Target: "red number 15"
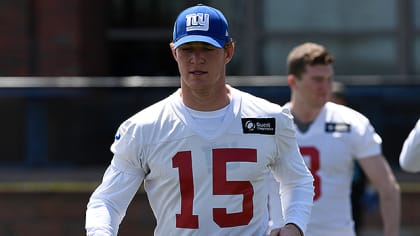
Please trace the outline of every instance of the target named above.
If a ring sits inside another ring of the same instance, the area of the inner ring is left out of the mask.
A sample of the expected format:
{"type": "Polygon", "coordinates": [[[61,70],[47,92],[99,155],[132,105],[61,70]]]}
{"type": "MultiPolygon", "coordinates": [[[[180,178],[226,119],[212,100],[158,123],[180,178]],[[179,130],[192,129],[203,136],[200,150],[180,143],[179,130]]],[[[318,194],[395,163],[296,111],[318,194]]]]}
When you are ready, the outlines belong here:
{"type": "MultiPolygon", "coordinates": [[[[227,213],[226,208],[213,208],[213,220],[221,227],[232,227],[242,225],[247,225],[253,217],[253,196],[254,192],[252,184],[248,181],[228,181],[226,176],[227,172],[226,166],[227,162],[257,162],[256,149],[243,149],[227,148],[225,149],[214,149],[212,157],[213,161],[213,195],[243,195],[242,211],[235,213],[227,213]]],[[[173,157],[172,164],[174,168],[178,168],[181,198],[181,213],[176,215],[176,227],[181,228],[198,228],[198,215],[193,215],[194,185],[192,162],[192,156],[190,151],[179,152],[173,157]]]]}

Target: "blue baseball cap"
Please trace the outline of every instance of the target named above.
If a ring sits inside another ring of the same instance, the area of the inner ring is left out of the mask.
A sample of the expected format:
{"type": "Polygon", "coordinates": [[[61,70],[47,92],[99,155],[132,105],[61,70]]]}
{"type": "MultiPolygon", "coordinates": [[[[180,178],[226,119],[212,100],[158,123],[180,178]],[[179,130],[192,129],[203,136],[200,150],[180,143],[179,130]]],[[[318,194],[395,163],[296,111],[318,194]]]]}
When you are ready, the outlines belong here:
{"type": "Polygon", "coordinates": [[[179,14],[174,25],[173,36],[173,41],[175,49],[181,45],[191,42],[203,42],[208,43],[218,48],[222,48],[230,40],[227,20],[220,10],[204,5],[200,4],[186,9],[179,14]]]}

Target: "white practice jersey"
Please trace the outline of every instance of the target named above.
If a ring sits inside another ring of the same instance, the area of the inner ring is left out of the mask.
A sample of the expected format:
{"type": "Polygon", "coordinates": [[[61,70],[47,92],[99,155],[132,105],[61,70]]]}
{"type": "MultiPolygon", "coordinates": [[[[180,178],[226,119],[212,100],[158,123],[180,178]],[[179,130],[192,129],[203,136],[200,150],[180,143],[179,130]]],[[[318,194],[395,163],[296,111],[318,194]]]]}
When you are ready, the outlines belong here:
{"type": "Polygon", "coordinates": [[[154,235],[266,235],[268,227],[268,178],[270,170],[281,184],[285,223],[294,222],[305,230],[313,201],[313,178],[303,161],[295,141],[295,133],[292,118],[287,109],[235,89],[231,88],[231,102],[222,123],[218,129],[210,134],[194,120],[183,104],[178,91],[167,98],[141,111],[123,123],[117,131],[115,142],[111,146],[114,157],[104,176],[102,183],[91,196],[86,215],[86,228],[89,236],[96,232],[108,232],[103,235],[115,235],[129,203],[143,182],[150,204],[157,221],[154,235]]]}
{"type": "MultiPolygon", "coordinates": [[[[382,141],[379,135],[375,131],[367,118],[358,112],[348,107],[329,102],[325,105],[318,116],[304,134],[297,129],[297,138],[300,149],[306,163],[313,175],[315,188],[314,205],[312,209],[311,217],[305,235],[310,236],[325,236],[330,235],[351,236],[355,235],[351,204],[351,184],[353,176],[353,172],[354,158],[359,159],[381,154],[381,145],[382,141]]],[[[289,103],[284,106],[290,107],[289,103]]]]}
{"type": "Polygon", "coordinates": [[[408,136],[404,142],[400,155],[399,162],[400,162],[400,166],[406,171],[411,172],[419,172],[420,170],[420,119],[419,119],[416,124],[415,126],[410,132],[408,136]]]}

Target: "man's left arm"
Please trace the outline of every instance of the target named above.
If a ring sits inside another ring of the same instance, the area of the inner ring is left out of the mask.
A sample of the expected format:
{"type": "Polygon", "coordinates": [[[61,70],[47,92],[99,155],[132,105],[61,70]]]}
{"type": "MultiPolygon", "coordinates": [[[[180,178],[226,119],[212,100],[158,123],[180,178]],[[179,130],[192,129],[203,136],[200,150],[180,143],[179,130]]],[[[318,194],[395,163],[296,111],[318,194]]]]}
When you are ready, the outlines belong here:
{"type": "Polygon", "coordinates": [[[287,230],[296,228],[303,232],[305,232],[309,221],[313,203],[314,190],[313,177],[305,163],[299,149],[296,138],[296,132],[294,128],[293,119],[289,113],[285,110],[283,119],[278,119],[276,130],[278,150],[279,155],[271,167],[274,178],[279,182],[283,212],[284,222],[287,228],[287,230]]]}
{"type": "Polygon", "coordinates": [[[374,187],[378,192],[379,196],[381,216],[382,216],[384,231],[384,236],[398,236],[400,228],[400,216],[401,212],[400,199],[400,189],[395,177],[388,163],[382,154],[370,157],[361,159],[358,160],[360,165],[374,187]]]}

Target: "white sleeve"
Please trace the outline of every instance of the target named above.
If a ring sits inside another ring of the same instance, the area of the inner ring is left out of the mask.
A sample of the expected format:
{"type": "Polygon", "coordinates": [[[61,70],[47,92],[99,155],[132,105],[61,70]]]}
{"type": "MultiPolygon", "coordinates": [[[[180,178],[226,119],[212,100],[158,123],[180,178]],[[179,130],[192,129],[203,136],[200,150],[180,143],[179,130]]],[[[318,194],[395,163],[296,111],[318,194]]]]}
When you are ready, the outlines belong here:
{"type": "Polygon", "coordinates": [[[272,229],[279,228],[283,226],[284,226],[284,217],[283,219],[281,200],[279,190],[279,184],[270,173],[268,181],[269,181],[268,185],[269,189],[268,201],[269,219],[269,233],[272,229]]]}
{"type": "Polygon", "coordinates": [[[296,139],[296,133],[293,123],[292,117],[287,110],[285,113],[286,118],[281,120],[283,124],[278,124],[279,130],[277,130],[278,140],[279,157],[272,167],[273,174],[275,178],[280,184],[281,203],[283,208],[284,224],[293,223],[299,226],[302,231],[305,232],[310,216],[313,204],[314,188],[313,181],[313,177],[306,165],[300,152],[296,139]]]}
{"type": "Polygon", "coordinates": [[[88,236],[117,236],[119,226],[125,214],[129,204],[138,190],[143,180],[144,176],[141,171],[128,166],[123,160],[114,158],[111,164],[107,169],[105,173],[101,184],[97,188],[92,195],[87,206],[85,227],[88,236]]]}
{"type": "Polygon", "coordinates": [[[352,125],[352,129],[354,129],[356,136],[354,136],[354,142],[352,150],[353,150],[353,155],[357,158],[364,158],[373,156],[378,155],[382,153],[381,147],[382,141],[381,137],[377,134],[374,128],[368,119],[364,116],[359,113],[354,116],[354,121],[352,125]]]}
{"type": "Polygon", "coordinates": [[[420,170],[420,119],[416,122],[416,126],[412,129],[410,133],[404,142],[401,153],[400,154],[399,160],[401,168],[406,171],[411,172],[419,172],[420,170]]]}

